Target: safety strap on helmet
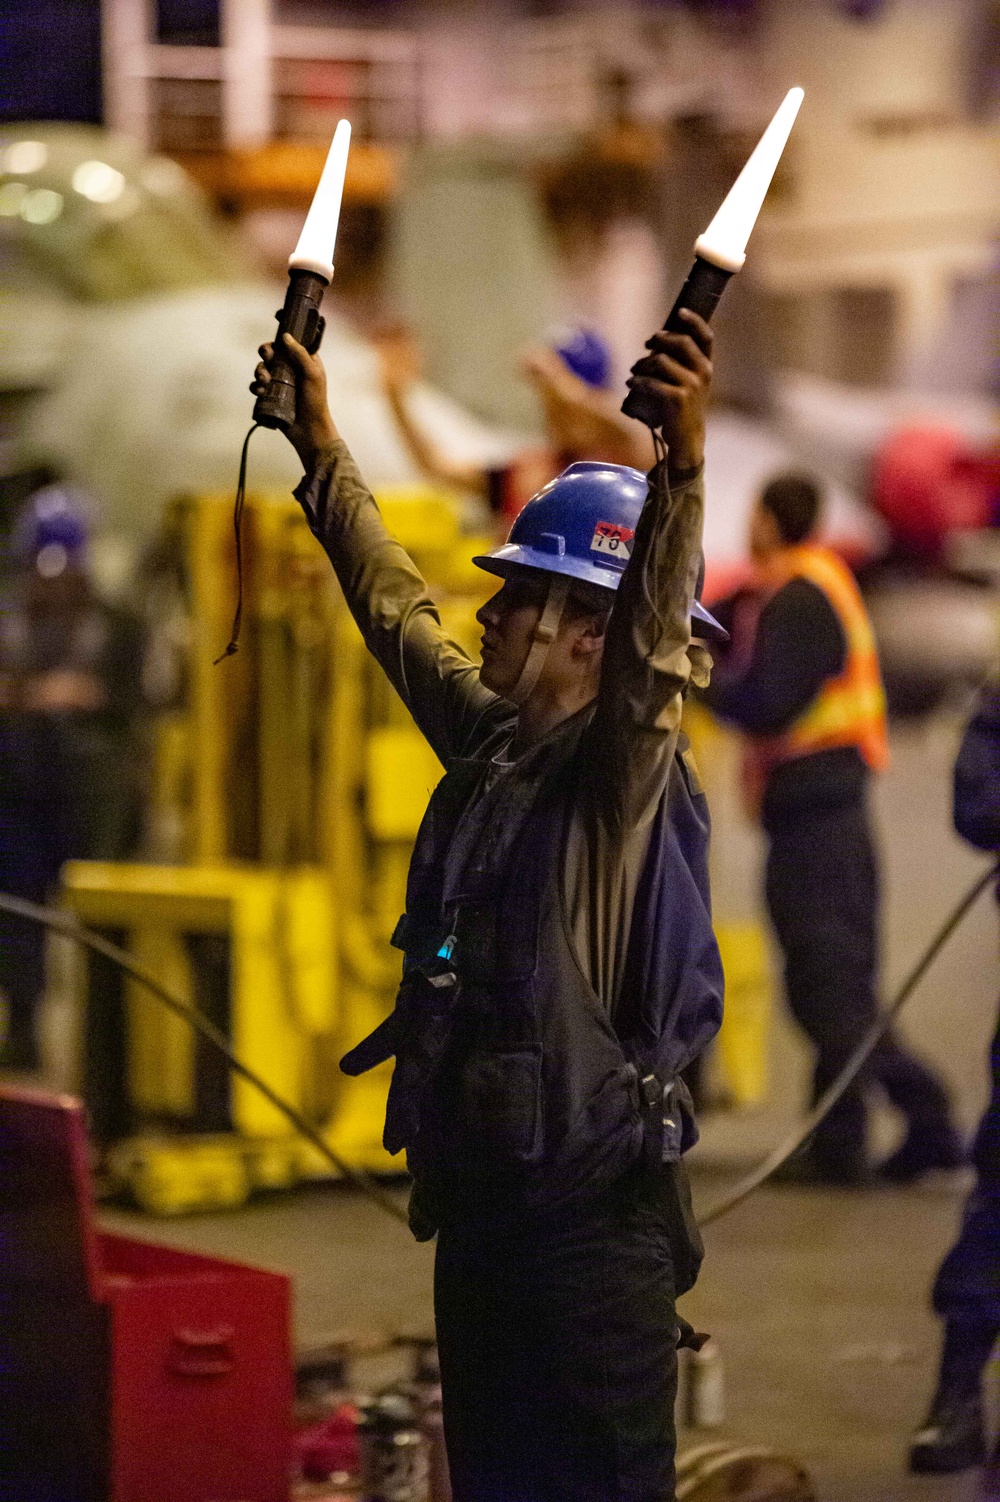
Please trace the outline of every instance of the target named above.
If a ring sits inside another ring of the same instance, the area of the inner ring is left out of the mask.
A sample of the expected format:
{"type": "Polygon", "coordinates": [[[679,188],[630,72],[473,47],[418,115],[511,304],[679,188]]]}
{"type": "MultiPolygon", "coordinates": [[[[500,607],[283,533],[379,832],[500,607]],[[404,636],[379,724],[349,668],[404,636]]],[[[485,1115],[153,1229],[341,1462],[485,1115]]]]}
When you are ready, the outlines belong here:
{"type": "Polygon", "coordinates": [[[549,648],[557,633],[569,591],[570,579],[552,574],[545,605],[534,632],[532,643],[519,678],[507,697],[519,706],[524,704],[530,696],[539,679],[549,648]]]}

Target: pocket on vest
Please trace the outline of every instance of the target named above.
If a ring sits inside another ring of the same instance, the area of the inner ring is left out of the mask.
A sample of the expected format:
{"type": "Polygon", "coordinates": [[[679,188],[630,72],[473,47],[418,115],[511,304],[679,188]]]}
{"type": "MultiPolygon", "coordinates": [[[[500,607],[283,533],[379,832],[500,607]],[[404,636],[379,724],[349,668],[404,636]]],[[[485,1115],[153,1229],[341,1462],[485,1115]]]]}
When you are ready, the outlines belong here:
{"type": "Polygon", "coordinates": [[[479,1136],[488,1150],[502,1158],[527,1161],[538,1155],[541,1138],[541,1079],[542,1049],[540,1043],[526,1043],[514,1047],[479,1053],[468,1060],[463,1070],[463,1112],[467,1126],[475,1136],[479,1136]]]}

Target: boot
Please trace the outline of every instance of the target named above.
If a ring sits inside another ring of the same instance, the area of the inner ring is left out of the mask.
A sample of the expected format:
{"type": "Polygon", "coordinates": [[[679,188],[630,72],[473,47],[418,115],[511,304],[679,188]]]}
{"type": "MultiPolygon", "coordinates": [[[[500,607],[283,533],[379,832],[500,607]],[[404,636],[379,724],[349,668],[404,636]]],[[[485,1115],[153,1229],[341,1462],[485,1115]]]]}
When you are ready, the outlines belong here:
{"type": "Polygon", "coordinates": [[[892,1184],[901,1186],[912,1183],[931,1170],[951,1170],[962,1166],[966,1160],[960,1137],[950,1125],[944,1125],[931,1137],[921,1130],[911,1128],[900,1147],[881,1164],[879,1170],[880,1177],[892,1184]]]}
{"type": "Polygon", "coordinates": [[[875,1177],[867,1159],[862,1141],[855,1143],[849,1140],[813,1140],[808,1143],[772,1176],[774,1182],[807,1186],[864,1189],[874,1186],[875,1177]]]}
{"type": "Polygon", "coordinates": [[[981,1465],[986,1455],[981,1399],[978,1392],[959,1397],[938,1391],[924,1426],[914,1435],[909,1456],[909,1469],[916,1474],[950,1474],[981,1465]]]}
{"type": "Polygon", "coordinates": [[[994,1325],[972,1319],[950,1319],[946,1323],[938,1387],[926,1422],[913,1438],[909,1459],[910,1470],[917,1474],[949,1474],[981,1465],[986,1457],[981,1395],[981,1377],[999,1333],[994,1325]]]}
{"type": "Polygon", "coordinates": [[[892,1105],[902,1112],[906,1120],[907,1132],[902,1144],[881,1166],[880,1175],[885,1181],[899,1185],[912,1183],[931,1170],[956,1168],[966,1160],[962,1142],[952,1123],[950,1102],[943,1084],[923,1063],[908,1053],[890,1033],[881,1043],[873,1056],[871,1067],[876,1080],[885,1091],[892,1105]]]}

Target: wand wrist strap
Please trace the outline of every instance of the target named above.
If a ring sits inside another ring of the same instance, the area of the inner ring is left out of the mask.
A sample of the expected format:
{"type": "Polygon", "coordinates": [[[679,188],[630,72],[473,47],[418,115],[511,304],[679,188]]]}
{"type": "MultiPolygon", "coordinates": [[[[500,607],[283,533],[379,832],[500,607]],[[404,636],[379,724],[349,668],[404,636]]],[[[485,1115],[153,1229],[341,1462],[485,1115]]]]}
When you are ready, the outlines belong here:
{"type": "Polygon", "coordinates": [[[235,553],[237,573],[237,599],[230,639],[223,653],[212,664],[217,665],[238,651],[239,640],[242,622],[243,602],[242,524],[245,505],[246,476],[249,444],[251,437],[261,424],[253,423],[246,436],[242,448],[234,510],[235,553]]]}

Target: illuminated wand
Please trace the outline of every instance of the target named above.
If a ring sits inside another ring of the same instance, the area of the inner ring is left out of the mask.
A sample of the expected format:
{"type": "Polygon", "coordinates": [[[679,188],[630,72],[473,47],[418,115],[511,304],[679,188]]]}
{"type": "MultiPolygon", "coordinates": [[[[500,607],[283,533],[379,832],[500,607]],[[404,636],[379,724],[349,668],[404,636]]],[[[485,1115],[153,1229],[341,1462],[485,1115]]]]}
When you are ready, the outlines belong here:
{"type": "Polygon", "coordinates": [[[253,420],[260,425],[287,431],[294,424],[296,413],[296,385],[294,368],[282,347],[281,336],[287,332],[312,354],[319,348],[325,323],[319,312],[325,290],[333,278],[333,256],[339,220],[351,134],[350,122],[342,119],[337,125],[330,150],[295,250],[289,260],[289,283],[283,307],[277,314],[278,328],[274,354],[269,364],[271,379],[266,391],[257,398],[253,420]]]}
{"type": "MultiPolygon", "coordinates": [[[[731,276],[742,268],[745,260],[745,249],[804,96],[802,88],[790,89],[706,231],[694,243],[695,262],[663,326],[667,332],[686,332],[685,322],[679,316],[682,309],[689,309],[709,321],[731,276]]],[[[655,428],[660,421],[654,397],[641,389],[632,389],[622,403],[622,412],[655,428]]]]}
{"type": "Polygon", "coordinates": [[[341,207],[352,128],[347,120],[338,122],[331,146],[295,250],[289,259],[289,282],[283,307],[277,312],[278,329],[268,367],[271,379],[267,387],[256,399],[253,424],[243,442],[234,512],[235,551],[237,572],[237,600],[230,640],[216,664],[237,652],[241,627],[243,602],[242,520],[245,499],[246,475],[249,440],[259,425],[288,433],[296,419],[297,395],[295,371],[282,343],[282,335],[288,333],[312,355],[319,348],[325,324],[320,309],[324,293],[333,278],[333,257],[341,207]]]}

